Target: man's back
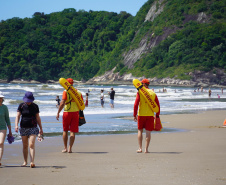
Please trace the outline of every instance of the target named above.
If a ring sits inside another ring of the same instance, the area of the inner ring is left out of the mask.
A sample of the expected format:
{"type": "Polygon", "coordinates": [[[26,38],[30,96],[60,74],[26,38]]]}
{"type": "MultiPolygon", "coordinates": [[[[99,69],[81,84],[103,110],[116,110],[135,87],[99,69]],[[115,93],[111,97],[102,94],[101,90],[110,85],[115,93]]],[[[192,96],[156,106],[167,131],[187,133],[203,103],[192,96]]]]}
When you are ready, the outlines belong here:
{"type": "Polygon", "coordinates": [[[110,99],[113,99],[114,101],[115,91],[113,89],[110,93],[110,99]]]}

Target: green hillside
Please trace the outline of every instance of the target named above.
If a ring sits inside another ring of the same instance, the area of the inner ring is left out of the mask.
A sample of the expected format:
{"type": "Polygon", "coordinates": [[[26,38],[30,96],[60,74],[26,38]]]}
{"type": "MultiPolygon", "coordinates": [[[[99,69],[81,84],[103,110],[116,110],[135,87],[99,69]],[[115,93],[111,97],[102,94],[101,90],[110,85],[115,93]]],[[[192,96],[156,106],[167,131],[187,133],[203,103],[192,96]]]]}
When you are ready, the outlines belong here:
{"type": "Polygon", "coordinates": [[[141,76],[143,75],[151,77],[174,77],[176,76],[181,79],[188,79],[190,78],[186,73],[194,70],[209,71],[215,68],[213,67],[226,69],[226,13],[226,1],[186,0],[173,0],[167,2],[163,12],[153,22],[149,22],[142,25],[140,29],[141,30],[140,39],[146,32],[151,32],[157,35],[162,35],[167,28],[178,28],[177,32],[166,39],[135,63],[135,68],[131,72],[141,76]],[[192,20],[193,17],[203,11],[209,18],[207,23],[200,23],[192,20]]]}
{"type": "MultiPolygon", "coordinates": [[[[57,80],[62,76],[70,76],[79,80],[83,79],[87,80],[97,74],[102,66],[103,68],[102,61],[106,60],[116,45],[124,31],[123,30],[126,24],[130,21],[131,15],[124,12],[118,14],[111,12],[93,12],[77,11],[74,9],[66,9],[61,12],[46,15],[43,13],[36,12],[31,19],[26,18],[22,19],[17,18],[9,19],[0,23],[0,45],[1,57],[0,64],[1,66],[0,79],[6,79],[10,80],[19,78],[26,79],[31,79],[41,81],[45,81],[49,79],[57,80]]],[[[108,64],[108,69],[116,65],[116,60],[115,63],[108,64]]]]}
{"type": "Polygon", "coordinates": [[[225,20],[226,16],[226,1],[206,0],[172,0],[164,1],[164,11],[153,20],[144,22],[147,13],[155,0],[148,0],[141,8],[135,17],[125,12],[118,13],[99,11],[85,11],[72,9],[66,9],[61,12],[46,14],[38,12],[34,13],[33,18],[26,18],[24,19],[16,18],[0,21],[0,79],[6,79],[10,81],[14,79],[36,80],[44,82],[50,79],[57,80],[61,77],[71,77],[77,80],[87,80],[97,75],[103,74],[107,71],[117,66],[116,71],[120,71],[120,74],[131,72],[136,76],[157,77],[177,77],[183,79],[189,78],[185,73],[198,69],[206,71],[211,70],[215,67],[220,68],[226,68],[226,24],[225,20]],[[144,53],[139,60],[134,63],[133,68],[128,68],[124,61],[123,55],[129,51],[137,48],[144,37],[150,34],[153,37],[164,35],[166,30],[173,28],[177,31],[160,42],[153,48],[144,53]],[[203,12],[209,17],[207,23],[199,23],[191,17],[203,12]]]}

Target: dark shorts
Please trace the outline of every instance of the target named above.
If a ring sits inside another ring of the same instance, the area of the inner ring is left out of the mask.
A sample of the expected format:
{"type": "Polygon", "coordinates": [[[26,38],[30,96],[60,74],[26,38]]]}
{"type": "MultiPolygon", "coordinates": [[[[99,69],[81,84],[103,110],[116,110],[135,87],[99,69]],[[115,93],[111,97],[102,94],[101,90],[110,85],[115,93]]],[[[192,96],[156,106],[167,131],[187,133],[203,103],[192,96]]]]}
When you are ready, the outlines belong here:
{"type": "Polygon", "coordinates": [[[20,135],[23,136],[38,135],[39,134],[39,130],[38,127],[33,127],[31,128],[20,128],[19,132],[20,130],[20,135]]]}
{"type": "Polygon", "coordinates": [[[63,131],[68,131],[76,133],[79,131],[79,113],[78,111],[76,112],[64,112],[63,115],[63,131]]]}
{"type": "Polygon", "coordinates": [[[138,123],[137,121],[138,125],[138,129],[141,130],[144,128],[148,131],[153,131],[154,129],[154,117],[152,116],[138,116],[138,123]]]}

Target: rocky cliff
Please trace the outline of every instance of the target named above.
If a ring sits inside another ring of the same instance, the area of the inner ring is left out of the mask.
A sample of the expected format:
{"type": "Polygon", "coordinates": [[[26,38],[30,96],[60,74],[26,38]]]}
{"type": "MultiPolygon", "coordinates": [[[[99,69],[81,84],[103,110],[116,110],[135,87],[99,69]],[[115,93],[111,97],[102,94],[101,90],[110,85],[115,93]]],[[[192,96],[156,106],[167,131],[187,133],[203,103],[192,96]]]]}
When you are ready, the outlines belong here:
{"type": "MultiPolygon", "coordinates": [[[[206,73],[206,72],[197,71],[188,73],[192,80],[181,80],[174,78],[169,78],[159,79],[155,78],[149,79],[153,85],[170,85],[193,86],[208,86],[219,85],[226,86],[226,73],[223,72],[225,70],[215,69],[210,72],[206,73]]],[[[173,26],[171,27],[165,27],[163,30],[163,34],[159,35],[156,35],[152,32],[147,33],[140,41],[136,49],[132,49],[127,52],[123,53],[124,63],[129,69],[133,68],[135,63],[145,54],[151,51],[153,47],[157,46],[160,42],[164,40],[172,34],[178,30],[183,28],[181,27],[173,26]]],[[[131,84],[133,78],[141,79],[145,77],[135,77],[131,74],[127,74],[120,76],[119,73],[114,73],[115,67],[114,69],[105,73],[104,75],[90,79],[87,83],[120,84],[120,83],[127,84],[131,84]]],[[[144,22],[151,21],[153,22],[157,16],[161,14],[164,10],[165,4],[165,0],[158,0],[153,3],[148,12],[145,18],[144,22]]],[[[203,12],[195,15],[184,15],[183,25],[190,21],[196,21],[200,23],[200,24],[209,22],[211,17],[210,15],[207,15],[203,12]]]]}
{"type": "MultiPolygon", "coordinates": [[[[157,36],[152,32],[147,33],[141,40],[137,48],[129,50],[128,52],[123,53],[124,63],[130,69],[134,67],[133,64],[142,57],[142,55],[148,52],[150,52],[153,47],[157,46],[160,42],[164,40],[169,36],[177,31],[177,30],[182,29],[175,26],[173,27],[167,27],[163,29],[163,34],[157,36]]],[[[158,0],[153,3],[148,12],[144,21],[144,22],[149,21],[154,21],[156,17],[162,13],[165,5],[163,0],[158,0]]],[[[206,13],[202,12],[196,15],[184,15],[185,17],[183,24],[185,24],[190,21],[196,21],[200,23],[204,23],[209,22],[210,18],[210,16],[205,14],[206,13]]]]}
{"type": "MultiPolygon", "coordinates": [[[[208,86],[215,87],[221,87],[226,86],[226,74],[224,70],[218,69],[213,69],[213,70],[209,72],[205,72],[199,71],[191,72],[187,75],[191,76],[191,80],[182,80],[175,78],[167,78],[159,79],[155,77],[156,78],[147,78],[150,80],[150,84],[152,85],[173,86],[182,86],[199,87],[203,86],[204,87],[210,87],[208,86]]],[[[132,84],[132,80],[135,78],[141,80],[146,77],[144,76],[140,77],[136,77],[131,74],[119,75],[119,72],[115,73],[114,72],[115,68],[110,71],[106,72],[105,74],[101,76],[95,77],[87,81],[86,84],[132,84]]]]}

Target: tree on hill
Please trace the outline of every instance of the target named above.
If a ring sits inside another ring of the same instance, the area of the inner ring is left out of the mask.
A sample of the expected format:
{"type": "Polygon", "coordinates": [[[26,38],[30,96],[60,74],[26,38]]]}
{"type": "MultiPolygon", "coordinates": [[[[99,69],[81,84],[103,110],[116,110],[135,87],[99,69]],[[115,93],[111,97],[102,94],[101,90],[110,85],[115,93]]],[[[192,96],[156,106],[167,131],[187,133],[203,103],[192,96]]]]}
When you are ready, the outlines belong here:
{"type": "Polygon", "coordinates": [[[97,75],[103,74],[107,71],[116,67],[115,72],[119,71],[122,74],[132,72],[135,76],[158,77],[177,77],[183,79],[189,79],[188,72],[197,69],[207,71],[216,68],[225,69],[226,63],[226,25],[225,20],[226,16],[225,12],[226,2],[223,0],[172,0],[166,1],[162,0],[156,1],[152,0],[148,0],[140,9],[135,17],[123,11],[118,14],[113,12],[76,10],[72,8],[66,9],[61,12],[57,12],[49,14],[45,14],[41,12],[35,12],[32,18],[13,18],[0,22],[0,78],[9,80],[21,78],[27,80],[36,80],[44,82],[50,79],[57,80],[61,77],[71,77],[77,80],[87,80],[97,75]],[[147,17],[149,10],[154,7],[154,16],[150,21],[147,17]],[[197,21],[200,14],[207,17],[206,21],[197,21]],[[130,54],[129,60],[134,59],[132,65],[130,61],[125,61],[125,55],[130,54]],[[141,53],[135,58],[137,49],[141,53]]]}

